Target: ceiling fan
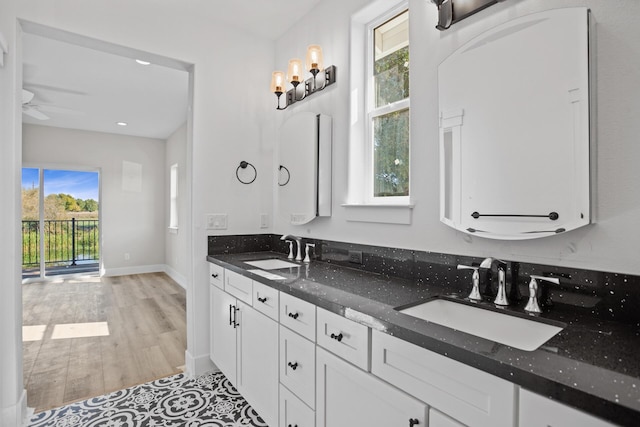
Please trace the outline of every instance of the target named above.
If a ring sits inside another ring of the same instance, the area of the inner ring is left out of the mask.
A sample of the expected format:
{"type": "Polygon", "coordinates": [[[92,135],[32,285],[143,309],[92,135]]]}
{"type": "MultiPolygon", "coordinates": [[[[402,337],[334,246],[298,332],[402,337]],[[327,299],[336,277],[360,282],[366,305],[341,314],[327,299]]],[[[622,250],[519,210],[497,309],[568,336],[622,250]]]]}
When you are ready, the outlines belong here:
{"type": "Polygon", "coordinates": [[[85,113],[75,110],[51,105],[37,104],[32,102],[35,96],[34,92],[28,90],[23,88],[22,91],[22,113],[38,120],[47,120],[51,118],[45,113],[73,115],[82,115],[85,113]]]}
{"type": "Polygon", "coordinates": [[[22,89],[22,113],[39,120],[48,120],[50,117],[40,111],[40,106],[35,104],[31,103],[35,95],[34,93],[25,89],[22,89]]]}

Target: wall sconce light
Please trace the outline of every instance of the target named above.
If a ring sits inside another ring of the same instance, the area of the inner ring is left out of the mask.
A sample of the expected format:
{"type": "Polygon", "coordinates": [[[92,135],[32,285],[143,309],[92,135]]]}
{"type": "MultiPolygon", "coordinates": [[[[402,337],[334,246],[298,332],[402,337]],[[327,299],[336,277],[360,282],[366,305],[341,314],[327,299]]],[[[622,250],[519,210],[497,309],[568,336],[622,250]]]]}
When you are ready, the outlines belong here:
{"type": "Polygon", "coordinates": [[[323,67],[323,56],[321,47],[318,45],[309,45],[305,63],[305,67],[313,76],[304,80],[304,72],[301,60],[297,58],[291,59],[288,65],[286,77],[284,73],[280,71],[273,72],[272,76],[270,90],[278,97],[277,106],[277,110],[283,110],[292,104],[300,101],[332,84],[336,81],[336,66],[323,67]],[[285,103],[284,107],[280,107],[280,98],[282,94],[286,94],[285,103]],[[294,88],[286,90],[287,83],[290,83],[294,88]],[[322,81],[318,85],[318,79],[322,81]]]}

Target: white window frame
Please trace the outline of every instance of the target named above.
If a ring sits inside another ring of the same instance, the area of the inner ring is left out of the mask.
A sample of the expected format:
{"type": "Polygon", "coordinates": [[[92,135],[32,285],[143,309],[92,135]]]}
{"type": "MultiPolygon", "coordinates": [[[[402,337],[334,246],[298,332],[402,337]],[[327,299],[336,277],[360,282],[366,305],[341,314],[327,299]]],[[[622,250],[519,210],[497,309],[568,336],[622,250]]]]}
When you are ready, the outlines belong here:
{"type": "MultiPolygon", "coordinates": [[[[373,123],[375,118],[410,108],[410,97],[379,107],[375,107],[375,82],[373,70],[375,60],[374,55],[374,30],[385,23],[408,10],[408,2],[402,2],[401,4],[387,11],[370,22],[366,27],[367,35],[365,72],[367,76],[367,84],[365,94],[366,118],[366,134],[365,151],[366,155],[365,170],[365,188],[364,201],[368,204],[401,204],[405,205],[410,203],[411,187],[410,171],[409,174],[409,196],[390,196],[378,197],[374,196],[374,180],[373,175],[374,153],[373,145],[374,133],[373,123]]],[[[409,145],[409,159],[411,159],[411,145],[409,145]]]]}
{"type": "MultiPolygon", "coordinates": [[[[375,0],[356,13],[351,18],[350,53],[350,117],[348,183],[348,193],[344,204],[347,221],[354,221],[399,224],[411,224],[411,214],[413,207],[411,197],[411,171],[410,175],[410,196],[386,197],[373,197],[373,117],[397,110],[409,108],[410,103],[408,99],[378,108],[374,113],[368,105],[373,105],[373,75],[371,65],[373,61],[373,29],[409,8],[409,0],[375,0]]],[[[413,162],[410,157],[410,169],[413,162]]]]}

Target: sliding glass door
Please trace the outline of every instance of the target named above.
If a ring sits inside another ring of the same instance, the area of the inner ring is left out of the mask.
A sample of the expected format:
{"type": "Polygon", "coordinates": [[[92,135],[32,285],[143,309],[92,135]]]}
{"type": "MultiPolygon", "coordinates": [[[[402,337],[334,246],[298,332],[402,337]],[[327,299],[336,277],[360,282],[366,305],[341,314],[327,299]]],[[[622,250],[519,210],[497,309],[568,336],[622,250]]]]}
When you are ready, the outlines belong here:
{"type": "Polygon", "coordinates": [[[22,187],[22,240],[23,278],[36,278],[54,275],[99,272],[100,246],[99,197],[99,173],[95,171],[79,171],[37,168],[23,168],[22,187]]]}

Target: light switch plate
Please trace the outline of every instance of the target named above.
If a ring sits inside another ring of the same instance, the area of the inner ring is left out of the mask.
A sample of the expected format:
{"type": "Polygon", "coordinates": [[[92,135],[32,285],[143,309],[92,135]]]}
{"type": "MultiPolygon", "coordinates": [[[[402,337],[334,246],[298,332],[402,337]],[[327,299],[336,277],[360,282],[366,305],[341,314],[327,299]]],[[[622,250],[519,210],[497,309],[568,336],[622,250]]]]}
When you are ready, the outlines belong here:
{"type": "Polygon", "coordinates": [[[260,216],[260,228],[265,229],[263,228],[268,228],[269,224],[269,215],[266,213],[261,213],[260,216]]]}
{"type": "Polygon", "coordinates": [[[222,214],[207,214],[206,219],[206,228],[209,229],[221,230],[222,229],[227,229],[227,214],[222,214]]]}

